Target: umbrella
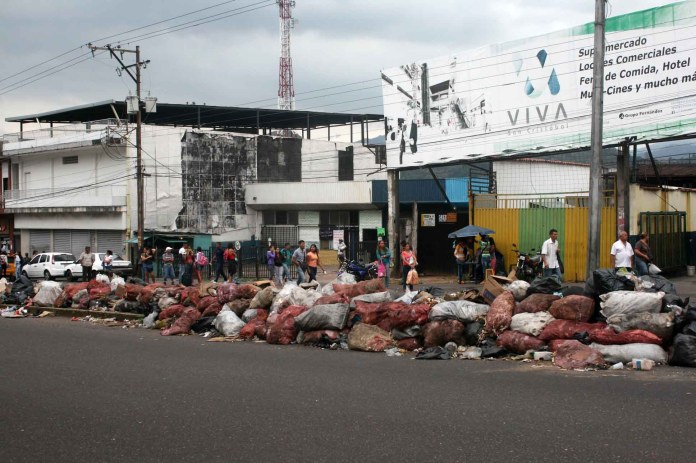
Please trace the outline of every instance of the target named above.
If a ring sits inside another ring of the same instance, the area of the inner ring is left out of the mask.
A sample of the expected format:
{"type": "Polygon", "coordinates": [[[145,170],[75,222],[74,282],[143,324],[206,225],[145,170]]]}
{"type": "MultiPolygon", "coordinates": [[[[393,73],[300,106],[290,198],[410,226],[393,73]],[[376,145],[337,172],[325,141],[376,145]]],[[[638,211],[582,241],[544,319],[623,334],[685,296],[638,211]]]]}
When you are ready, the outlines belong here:
{"type": "Polygon", "coordinates": [[[447,238],[459,238],[470,237],[480,235],[488,235],[493,234],[496,232],[490,229],[473,225],[469,225],[449,234],[447,238]]]}

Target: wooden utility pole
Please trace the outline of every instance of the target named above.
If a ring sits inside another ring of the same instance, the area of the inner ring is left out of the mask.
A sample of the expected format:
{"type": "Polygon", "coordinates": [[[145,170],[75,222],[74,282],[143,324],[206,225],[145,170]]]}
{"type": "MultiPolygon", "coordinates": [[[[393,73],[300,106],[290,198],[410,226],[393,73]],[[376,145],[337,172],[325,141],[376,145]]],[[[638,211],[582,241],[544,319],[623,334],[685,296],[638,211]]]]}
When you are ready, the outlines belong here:
{"type": "Polygon", "coordinates": [[[400,205],[399,200],[399,174],[398,170],[387,170],[387,179],[388,227],[388,236],[389,246],[392,257],[392,261],[395,265],[391,271],[391,276],[398,276],[401,269],[399,253],[400,255],[399,240],[400,218],[399,209],[400,205]]]}
{"type": "Polygon", "coordinates": [[[588,235],[587,243],[588,249],[586,274],[588,279],[592,276],[595,269],[599,268],[600,262],[601,231],[600,224],[603,198],[602,185],[602,171],[603,129],[603,101],[605,20],[606,0],[595,0],[594,47],[592,104],[591,137],[591,164],[590,169],[588,235]]]}

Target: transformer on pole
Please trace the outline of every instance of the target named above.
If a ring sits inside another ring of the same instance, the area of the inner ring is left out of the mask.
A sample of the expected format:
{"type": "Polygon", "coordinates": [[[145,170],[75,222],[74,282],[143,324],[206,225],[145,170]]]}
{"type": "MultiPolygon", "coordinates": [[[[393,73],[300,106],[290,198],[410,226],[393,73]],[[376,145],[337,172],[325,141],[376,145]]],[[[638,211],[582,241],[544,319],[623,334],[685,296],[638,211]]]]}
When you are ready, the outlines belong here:
{"type": "Polygon", "coordinates": [[[295,96],[293,80],[293,71],[291,53],[291,30],[294,26],[294,20],[292,16],[292,10],[295,6],[295,0],[276,0],[279,7],[280,25],[281,51],[279,69],[278,108],[284,110],[293,110],[295,107],[295,96]]]}

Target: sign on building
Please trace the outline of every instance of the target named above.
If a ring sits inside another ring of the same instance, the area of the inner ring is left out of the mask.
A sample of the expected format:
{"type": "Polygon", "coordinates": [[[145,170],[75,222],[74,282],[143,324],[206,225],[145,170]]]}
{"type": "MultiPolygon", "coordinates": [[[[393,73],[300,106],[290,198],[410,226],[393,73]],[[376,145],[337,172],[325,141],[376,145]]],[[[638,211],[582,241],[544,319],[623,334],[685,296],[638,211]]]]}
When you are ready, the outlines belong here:
{"type": "Polygon", "coordinates": [[[339,240],[344,240],[345,238],[345,234],[344,230],[333,230],[333,242],[332,249],[335,249],[334,250],[338,249],[339,240]]]}
{"type": "MultiPolygon", "coordinates": [[[[593,48],[593,22],[576,27],[540,36],[499,44],[435,59],[411,62],[382,72],[384,114],[387,119],[387,164],[390,169],[467,160],[496,155],[502,156],[546,152],[588,147],[590,142],[593,48]]],[[[655,140],[696,132],[696,2],[682,2],[609,18],[606,25],[604,92],[604,144],[620,143],[626,136],[636,136],[642,140],[655,140]]]]}
{"type": "Polygon", "coordinates": [[[421,214],[421,226],[424,227],[435,227],[436,225],[436,215],[434,214],[421,214]]]}

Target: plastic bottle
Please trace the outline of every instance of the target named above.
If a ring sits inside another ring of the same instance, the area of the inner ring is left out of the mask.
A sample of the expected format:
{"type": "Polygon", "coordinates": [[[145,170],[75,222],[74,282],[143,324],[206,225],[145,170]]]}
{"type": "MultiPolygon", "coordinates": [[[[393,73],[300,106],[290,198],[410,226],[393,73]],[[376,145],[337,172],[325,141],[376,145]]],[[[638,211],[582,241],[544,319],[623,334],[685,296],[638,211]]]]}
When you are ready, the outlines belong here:
{"type": "Polygon", "coordinates": [[[652,370],[655,365],[654,361],[650,359],[632,359],[631,365],[633,369],[638,370],[644,371],[648,371],[652,370]]]}

